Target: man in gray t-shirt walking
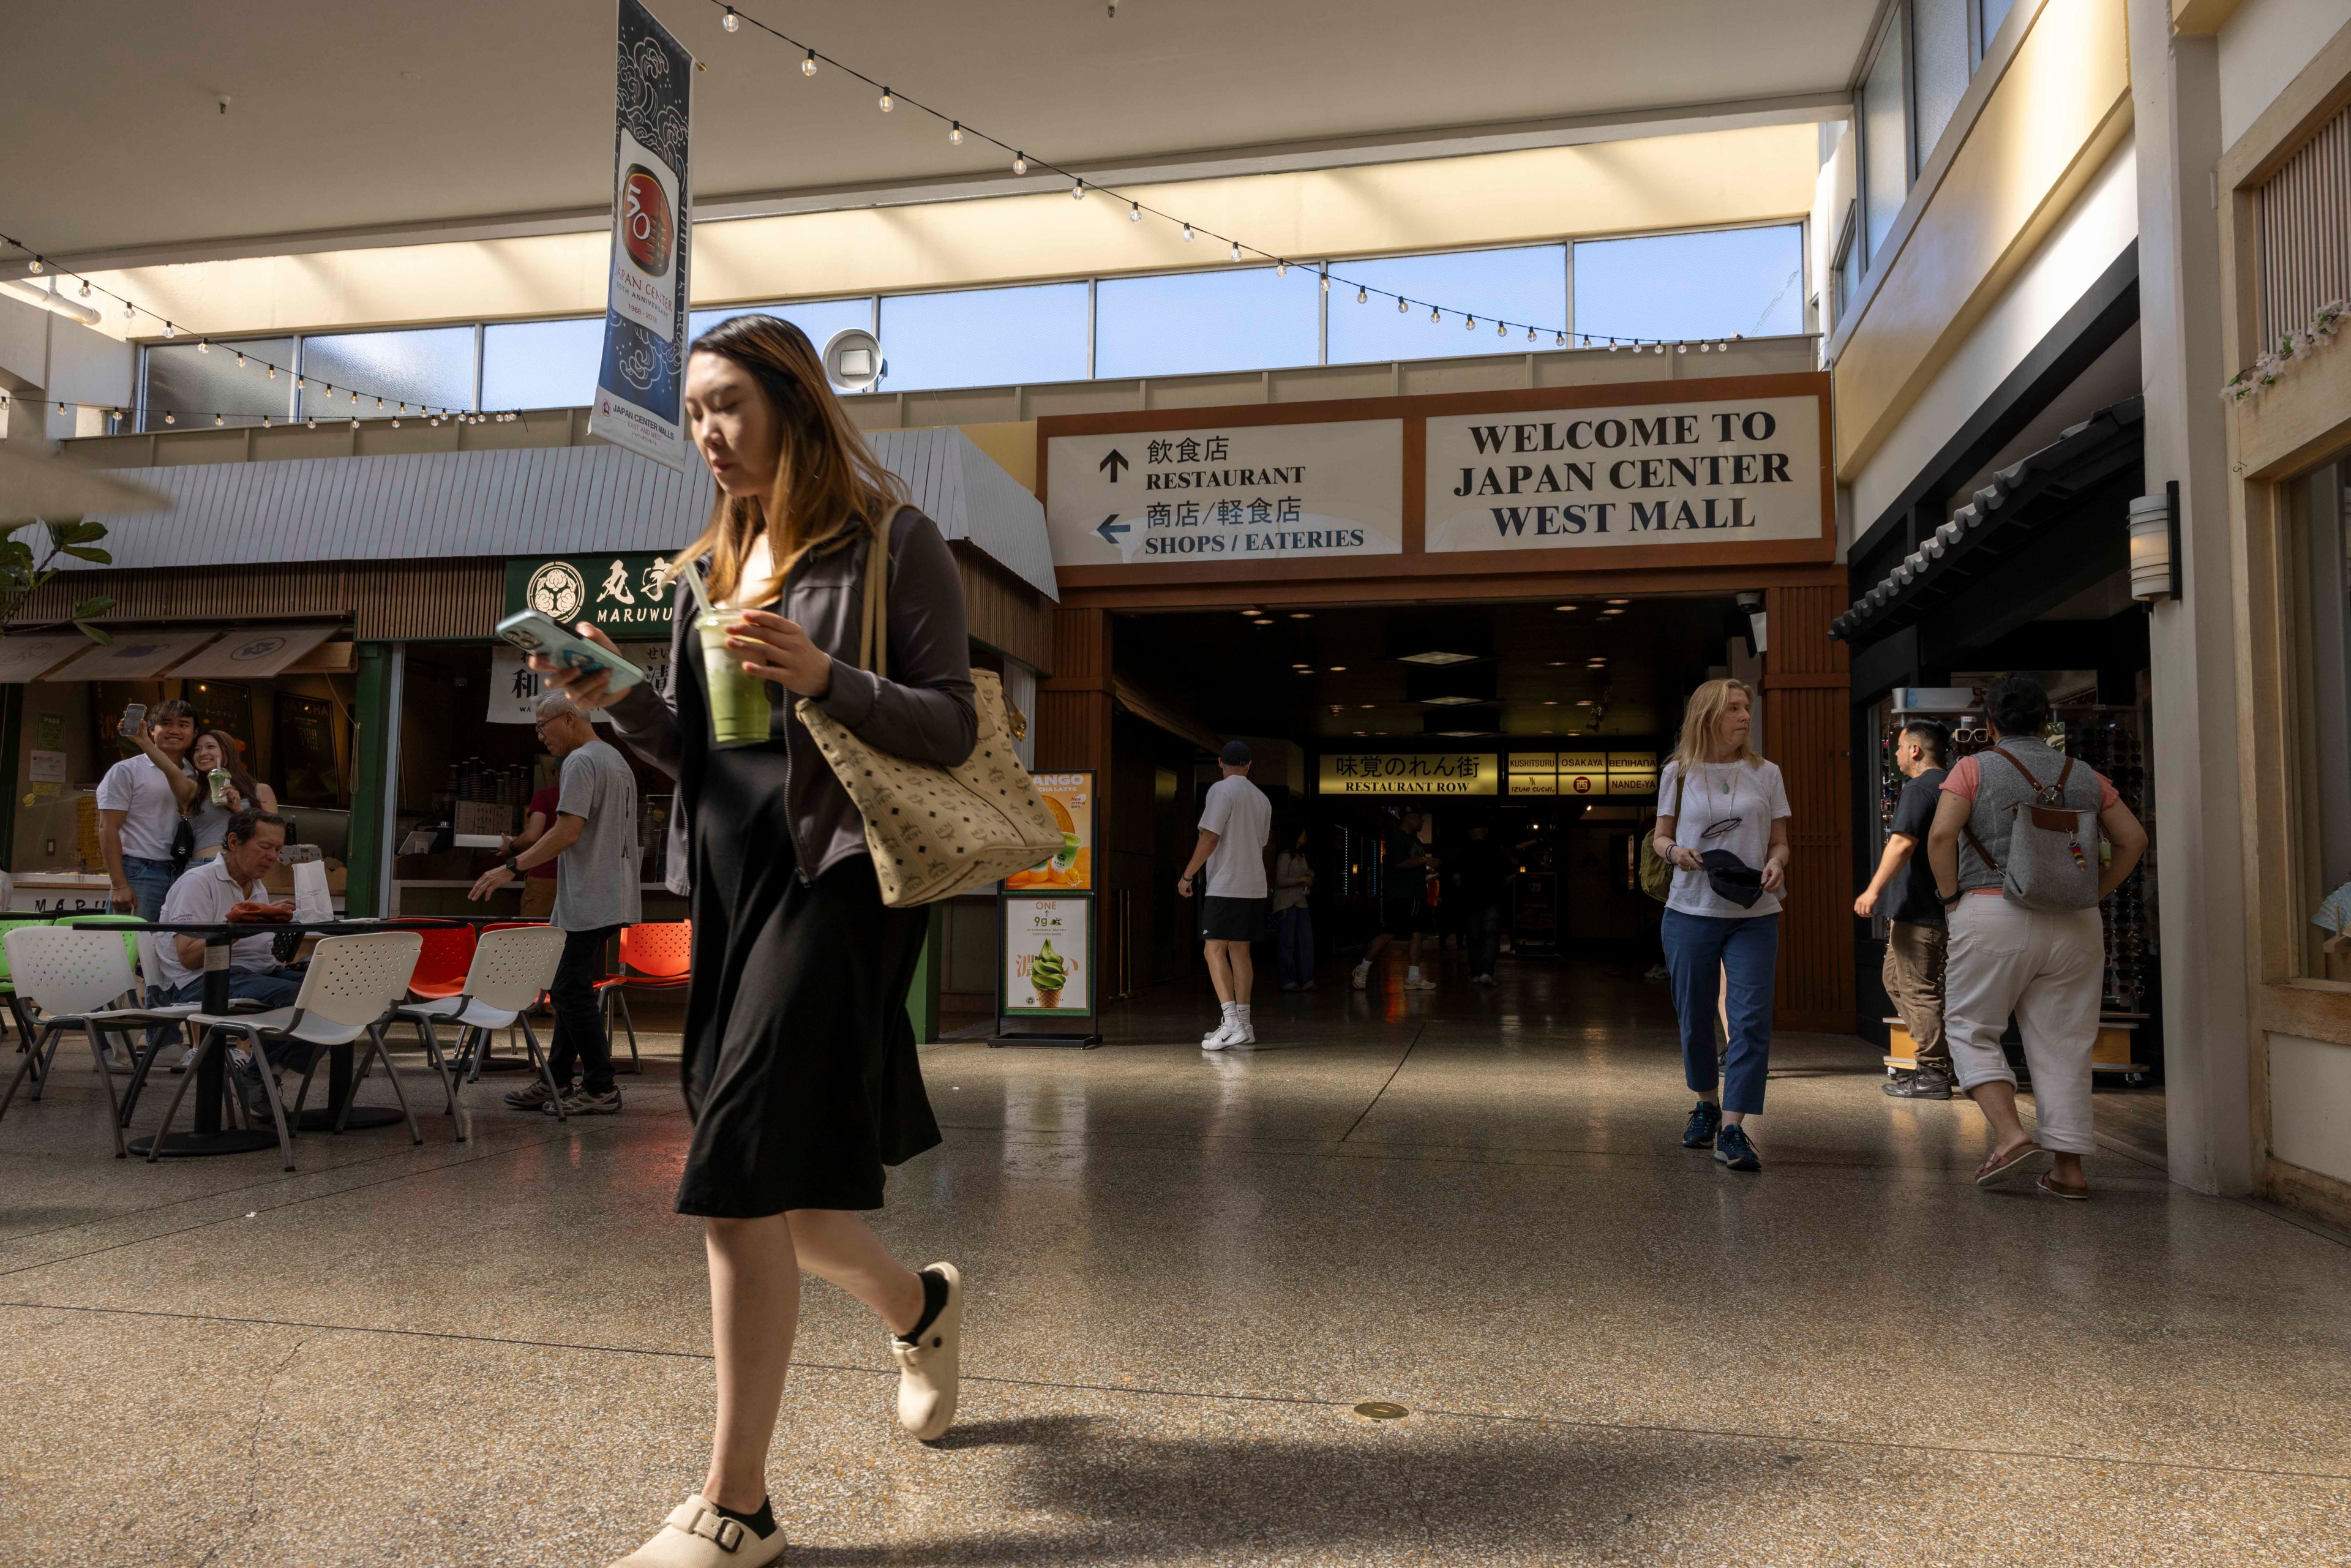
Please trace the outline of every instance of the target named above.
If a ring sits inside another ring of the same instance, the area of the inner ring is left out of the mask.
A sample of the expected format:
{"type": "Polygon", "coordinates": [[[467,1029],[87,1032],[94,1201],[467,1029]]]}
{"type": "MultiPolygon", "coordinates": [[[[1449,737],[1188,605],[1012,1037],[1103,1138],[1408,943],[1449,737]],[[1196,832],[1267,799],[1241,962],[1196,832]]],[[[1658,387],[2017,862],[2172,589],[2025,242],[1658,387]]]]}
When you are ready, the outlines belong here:
{"type": "MultiPolygon", "coordinates": [[[[587,716],[562,694],[550,692],[538,700],[536,710],[538,737],[561,762],[555,821],[538,840],[477,880],[471,896],[483,900],[532,867],[555,859],[559,869],[558,892],[549,923],[567,933],[563,956],[549,992],[557,1017],[549,1063],[567,1115],[615,1113],[622,1108],[597,991],[607,946],[621,928],[642,919],[636,782],[630,767],[614,747],[596,736],[587,716]],[[582,1073],[578,1088],[570,1082],[575,1061],[582,1073]]],[[[556,1105],[543,1083],[535,1083],[504,1096],[509,1106],[555,1113],[556,1105]]]]}

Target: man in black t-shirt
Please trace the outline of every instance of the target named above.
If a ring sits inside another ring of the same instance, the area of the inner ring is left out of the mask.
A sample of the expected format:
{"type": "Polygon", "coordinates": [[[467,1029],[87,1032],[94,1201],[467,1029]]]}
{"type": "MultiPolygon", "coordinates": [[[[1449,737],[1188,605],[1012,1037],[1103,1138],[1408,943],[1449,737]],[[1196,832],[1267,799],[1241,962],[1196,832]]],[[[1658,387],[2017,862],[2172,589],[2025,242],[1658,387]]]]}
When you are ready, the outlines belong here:
{"type": "Polygon", "coordinates": [[[1935,721],[1920,719],[1907,724],[1896,737],[1894,760],[1908,780],[1899,796],[1877,872],[1854,904],[1856,915],[1872,917],[1890,885],[1899,887],[1894,904],[1885,912],[1891,923],[1883,969],[1884,985],[1914,1042],[1916,1070],[1898,1073],[1883,1089],[1887,1095],[1902,1098],[1949,1100],[1953,1091],[1951,1061],[1943,1030],[1946,914],[1936,894],[1933,873],[1921,850],[1934,818],[1949,760],[1949,733],[1935,721]]]}

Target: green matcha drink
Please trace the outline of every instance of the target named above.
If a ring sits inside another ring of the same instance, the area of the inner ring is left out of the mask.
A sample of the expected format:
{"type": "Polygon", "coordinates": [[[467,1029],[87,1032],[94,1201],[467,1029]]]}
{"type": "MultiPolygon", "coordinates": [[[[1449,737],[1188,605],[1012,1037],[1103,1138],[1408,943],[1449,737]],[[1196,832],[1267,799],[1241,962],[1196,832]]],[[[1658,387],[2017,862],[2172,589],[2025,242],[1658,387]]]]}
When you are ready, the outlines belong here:
{"type": "Polygon", "coordinates": [[[725,647],[728,632],[742,623],[741,612],[722,612],[699,615],[695,622],[703,651],[714,744],[729,744],[767,739],[770,735],[771,707],[766,682],[744,674],[741,656],[725,647]]]}

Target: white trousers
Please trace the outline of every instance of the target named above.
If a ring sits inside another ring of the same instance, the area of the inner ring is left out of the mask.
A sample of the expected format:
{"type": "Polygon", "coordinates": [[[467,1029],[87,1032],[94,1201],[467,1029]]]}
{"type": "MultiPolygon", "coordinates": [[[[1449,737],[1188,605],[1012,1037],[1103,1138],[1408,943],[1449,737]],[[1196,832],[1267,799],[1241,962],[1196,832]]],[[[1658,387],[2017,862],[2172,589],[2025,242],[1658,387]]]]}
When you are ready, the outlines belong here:
{"type": "Polygon", "coordinates": [[[2011,1014],[2017,1020],[2031,1073],[2036,1109],[2036,1142],[2053,1151],[2079,1155],[2094,1152],[2091,1063],[2099,1021],[2104,965],[2102,920],[2096,907],[2076,911],[2031,911],[1998,894],[1969,894],[1949,910],[1946,977],[1946,1029],[1949,1047],[1962,1091],[1996,1080],[2015,1082],[2000,1043],[2011,1014]]]}

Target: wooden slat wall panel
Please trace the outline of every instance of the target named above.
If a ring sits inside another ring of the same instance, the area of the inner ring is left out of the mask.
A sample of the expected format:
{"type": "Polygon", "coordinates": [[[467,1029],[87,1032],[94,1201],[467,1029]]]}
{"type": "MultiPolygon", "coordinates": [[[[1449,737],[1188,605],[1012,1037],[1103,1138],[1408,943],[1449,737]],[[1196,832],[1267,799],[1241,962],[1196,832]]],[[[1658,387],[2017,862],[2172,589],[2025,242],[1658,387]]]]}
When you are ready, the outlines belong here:
{"type": "Polygon", "coordinates": [[[1110,677],[1112,657],[1110,616],[1104,611],[1056,609],[1053,617],[1053,675],[1039,683],[1037,765],[1039,771],[1098,770],[1097,789],[1108,796],[1113,702],[1110,677]]]}
{"type": "Polygon", "coordinates": [[[1841,609],[1834,586],[1768,590],[1767,706],[1771,755],[1782,768],[1792,810],[1789,890],[1782,910],[1775,1020],[1783,1027],[1847,1032],[1854,1027],[1855,990],[1850,845],[1852,783],[1849,696],[1844,645],[1827,637],[1828,623],[1841,609]]]}
{"type": "Polygon", "coordinates": [[[1053,669],[1053,603],[965,540],[951,541],[963,581],[969,636],[1037,669],[1041,677],[1053,669]]]}
{"type": "Polygon", "coordinates": [[[352,568],[352,599],[355,639],[364,642],[487,637],[505,611],[505,559],[478,558],[429,562],[411,562],[352,568]]]}

